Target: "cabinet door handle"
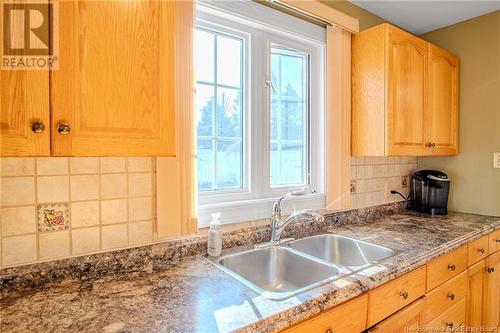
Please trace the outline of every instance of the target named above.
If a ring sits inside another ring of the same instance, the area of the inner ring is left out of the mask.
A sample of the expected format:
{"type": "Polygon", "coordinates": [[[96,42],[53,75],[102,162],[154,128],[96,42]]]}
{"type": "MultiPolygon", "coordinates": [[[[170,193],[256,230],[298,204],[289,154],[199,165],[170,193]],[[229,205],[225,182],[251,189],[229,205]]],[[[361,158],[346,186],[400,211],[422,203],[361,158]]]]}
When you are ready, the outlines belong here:
{"type": "Polygon", "coordinates": [[[495,267],[487,267],[486,270],[486,272],[491,273],[493,273],[495,269],[493,268],[495,267]]]}
{"type": "Polygon", "coordinates": [[[34,133],[41,133],[45,130],[45,126],[43,122],[41,121],[35,121],[34,123],[33,121],[31,128],[34,133]]]}
{"type": "Polygon", "coordinates": [[[408,292],[404,291],[401,291],[399,295],[405,300],[408,298],[408,292]]]}
{"type": "Polygon", "coordinates": [[[456,267],[454,264],[449,264],[448,266],[448,270],[449,269],[453,271],[455,271],[456,267]]]}
{"type": "Polygon", "coordinates": [[[446,324],[445,324],[447,328],[451,329],[449,330],[453,329],[454,325],[452,322],[446,322],[446,324]]]}
{"type": "Polygon", "coordinates": [[[436,144],[434,143],[433,142],[431,147],[435,147],[436,144]]]}
{"type": "Polygon", "coordinates": [[[485,253],[485,250],[483,248],[479,248],[477,251],[483,254],[485,253]]]}
{"type": "Polygon", "coordinates": [[[329,328],[324,332],[327,333],[335,333],[335,331],[334,331],[329,328]]]}
{"type": "Polygon", "coordinates": [[[494,241],[498,243],[500,243],[500,239],[495,239],[494,241]]]}
{"type": "Polygon", "coordinates": [[[59,134],[66,135],[71,131],[71,128],[69,124],[64,122],[59,124],[57,130],[59,134]]]}
{"type": "Polygon", "coordinates": [[[429,142],[428,141],[425,145],[425,146],[430,148],[431,146],[432,148],[432,144],[429,142]]]}
{"type": "Polygon", "coordinates": [[[455,295],[452,293],[448,293],[447,298],[451,299],[449,300],[454,300],[455,299],[455,295]]]}

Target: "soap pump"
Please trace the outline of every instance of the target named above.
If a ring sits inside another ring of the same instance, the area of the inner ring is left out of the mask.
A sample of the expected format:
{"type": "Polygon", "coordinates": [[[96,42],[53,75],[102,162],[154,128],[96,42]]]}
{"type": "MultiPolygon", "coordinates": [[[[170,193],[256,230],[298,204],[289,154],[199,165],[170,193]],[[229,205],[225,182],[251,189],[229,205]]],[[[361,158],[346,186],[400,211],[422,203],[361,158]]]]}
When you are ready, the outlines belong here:
{"type": "Polygon", "coordinates": [[[220,228],[220,223],[219,219],[221,214],[219,213],[212,213],[211,215],[212,219],[210,223],[208,234],[208,251],[207,251],[210,256],[216,257],[221,255],[222,249],[222,234],[220,228]]]}

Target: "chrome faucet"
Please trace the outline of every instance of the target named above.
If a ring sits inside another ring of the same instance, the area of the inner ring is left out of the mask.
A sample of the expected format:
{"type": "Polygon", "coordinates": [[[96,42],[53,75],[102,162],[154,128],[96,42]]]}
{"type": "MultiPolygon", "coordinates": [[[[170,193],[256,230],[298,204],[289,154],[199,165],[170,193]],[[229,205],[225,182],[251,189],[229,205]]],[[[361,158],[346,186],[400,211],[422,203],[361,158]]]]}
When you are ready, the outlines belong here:
{"type": "Polygon", "coordinates": [[[282,214],[281,203],[283,199],[290,196],[305,195],[303,194],[313,193],[307,187],[302,190],[296,191],[286,194],[281,197],[275,202],[273,206],[272,217],[272,227],[270,245],[274,245],[280,243],[281,234],[286,226],[290,223],[297,220],[302,217],[312,217],[316,221],[320,222],[324,221],[324,217],[320,214],[312,210],[308,209],[297,211],[291,214],[288,218],[284,219],[282,218],[282,214]]]}

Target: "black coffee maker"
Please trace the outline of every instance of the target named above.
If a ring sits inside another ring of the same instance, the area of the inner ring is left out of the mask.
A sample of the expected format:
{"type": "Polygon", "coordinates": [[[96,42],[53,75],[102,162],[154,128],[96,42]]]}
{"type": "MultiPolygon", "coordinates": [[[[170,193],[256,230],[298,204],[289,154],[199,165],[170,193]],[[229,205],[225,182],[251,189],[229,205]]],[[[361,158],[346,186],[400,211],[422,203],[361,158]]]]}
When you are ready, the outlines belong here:
{"type": "Polygon", "coordinates": [[[410,200],[408,204],[408,209],[433,215],[447,215],[447,204],[450,185],[450,180],[446,174],[440,171],[434,170],[421,170],[416,172],[411,176],[410,185],[410,200]]]}

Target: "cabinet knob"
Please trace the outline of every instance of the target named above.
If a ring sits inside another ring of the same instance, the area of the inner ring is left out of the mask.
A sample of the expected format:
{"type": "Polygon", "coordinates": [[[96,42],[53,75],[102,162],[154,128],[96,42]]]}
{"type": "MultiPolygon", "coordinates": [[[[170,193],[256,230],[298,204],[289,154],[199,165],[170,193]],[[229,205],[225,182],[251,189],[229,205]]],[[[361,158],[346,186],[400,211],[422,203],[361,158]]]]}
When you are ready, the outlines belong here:
{"type": "Polygon", "coordinates": [[[500,239],[495,239],[494,241],[498,243],[500,243],[500,239]]]}
{"type": "Polygon", "coordinates": [[[404,291],[402,291],[401,293],[400,291],[400,295],[405,301],[408,297],[408,292],[404,291]]]}
{"type": "Polygon", "coordinates": [[[36,121],[34,122],[33,122],[31,127],[33,132],[36,133],[42,133],[45,129],[45,125],[40,121],[36,121]]]}
{"type": "Polygon", "coordinates": [[[451,299],[449,300],[454,300],[455,299],[455,295],[452,293],[448,293],[447,298],[451,299]]]}
{"type": "Polygon", "coordinates": [[[451,330],[452,328],[453,330],[454,324],[451,322],[446,322],[446,324],[445,324],[447,328],[451,330]]]}
{"type": "Polygon", "coordinates": [[[329,328],[324,332],[327,333],[335,333],[335,331],[334,331],[329,328]]]}
{"type": "Polygon", "coordinates": [[[433,143],[432,142],[431,147],[435,147],[435,145],[437,144],[433,143]]]}
{"type": "Polygon", "coordinates": [[[430,148],[431,146],[432,148],[432,144],[429,142],[425,144],[425,146],[430,148]]]}
{"type": "Polygon", "coordinates": [[[486,272],[491,273],[493,273],[495,269],[493,268],[495,267],[487,267],[486,270],[486,272]]]}
{"type": "Polygon", "coordinates": [[[482,248],[479,248],[477,251],[480,253],[484,254],[485,252],[486,251],[482,248]]]}
{"type": "Polygon", "coordinates": [[[71,130],[71,128],[69,124],[67,123],[60,123],[58,126],[57,130],[59,134],[65,135],[69,133],[71,130]]]}
{"type": "Polygon", "coordinates": [[[448,270],[449,269],[453,271],[455,271],[456,267],[454,264],[449,264],[448,266],[448,270]]]}

